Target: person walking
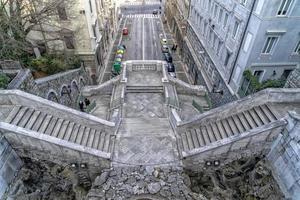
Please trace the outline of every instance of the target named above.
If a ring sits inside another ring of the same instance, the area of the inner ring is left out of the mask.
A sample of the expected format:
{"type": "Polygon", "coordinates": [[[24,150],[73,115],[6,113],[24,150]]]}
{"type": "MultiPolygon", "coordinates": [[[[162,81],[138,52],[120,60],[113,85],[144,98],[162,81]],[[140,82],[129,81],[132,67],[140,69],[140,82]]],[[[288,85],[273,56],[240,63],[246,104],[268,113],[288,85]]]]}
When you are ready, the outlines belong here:
{"type": "Polygon", "coordinates": [[[80,100],[79,103],[79,107],[81,112],[84,112],[84,105],[83,101],[80,100]]]}
{"type": "Polygon", "coordinates": [[[84,103],[85,101],[85,105],[86,107],[90,105],[90,100],[87,98],[85,98],[84,103]]]}

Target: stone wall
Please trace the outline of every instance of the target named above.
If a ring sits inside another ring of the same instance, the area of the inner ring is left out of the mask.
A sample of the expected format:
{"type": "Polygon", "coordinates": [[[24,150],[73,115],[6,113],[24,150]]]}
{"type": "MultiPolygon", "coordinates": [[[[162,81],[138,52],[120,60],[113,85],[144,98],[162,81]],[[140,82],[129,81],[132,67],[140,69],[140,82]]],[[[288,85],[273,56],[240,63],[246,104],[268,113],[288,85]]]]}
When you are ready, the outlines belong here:
{"type": "Polygon", "coordinates": [[[300,88],[300,67],[299,67],[295,69],[289,76],[285,85],[285,88],[300,88]]]}
{"type": "Polygon", "coordinates": [[[4,137],[0,133],[0,200],[2,197],[9,185],[13,180],[22,165],[22,161],[21,160],[14,150],[13,150],[11,146],[4,137]]]}
{"type": "Polygon", "coordinates": [[[78,68],[80,69],[71,70],[64,72],[45,77],[44,78],[34,79],[29,69],[20,70],[16,76],[11,82],[8,87],[8,89],[19,89],[23,91],[27,92],[64,105],[75,108],[77,107],[76,103],[82,87],[90,83],[87,74],[83,68],[78,68]]]}
{"type": "Polygon", "coordinates": [[[61,141],[59,145],[50,140],[31,137],[25,134],[26,133],[21,134],[20,131],[18,133],[2,129],[0,129],[0,133],[3,134],[12,147],[20,157],[26,157],[38,160],[45,160],[64,166],[71,166],[72,164],[76,166],[81,166],[81,163],[85,165],[84,171],[88,170],[89,176],[92,179],[94,179],[101,169],[106,168],[110,166],[110,162],[109,157],[101,157],[101,151],[98,157],[97,152],[88,150],[84,150],[78,146],[77,148],[75,144],[66,145],[69,142],[61,141]]]}
{"type": "Polygon", "coordinates": [[[300,144],[299,146],[300,138],[299,134],[300,130],[300,115],[290,111],[288,121],[289,123],[285,130],[281,133],[273,145],[270,152],[267,157],[271,164],[273,171],[274,176],[287,199],[291,199],[296,200],[300,199],[300,144]]]}

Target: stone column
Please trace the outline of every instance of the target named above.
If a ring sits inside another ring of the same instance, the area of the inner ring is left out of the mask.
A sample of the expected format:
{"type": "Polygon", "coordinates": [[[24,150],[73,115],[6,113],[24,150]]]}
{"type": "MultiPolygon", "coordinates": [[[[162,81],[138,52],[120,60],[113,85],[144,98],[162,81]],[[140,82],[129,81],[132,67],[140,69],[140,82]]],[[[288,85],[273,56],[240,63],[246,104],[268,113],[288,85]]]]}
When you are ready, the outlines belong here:
{"type": "Polygon", "coordinates": [[[287,198],[294,199],[300,199],[300,134],[299,136],[300,128],[300,115],[293,112],[289,112],[288,120],[288,124],[284,132],[279,135],[277,139],[274,143],[267,157],[272,167],[273,174],[279,185],[281,189],[287,198]]]}

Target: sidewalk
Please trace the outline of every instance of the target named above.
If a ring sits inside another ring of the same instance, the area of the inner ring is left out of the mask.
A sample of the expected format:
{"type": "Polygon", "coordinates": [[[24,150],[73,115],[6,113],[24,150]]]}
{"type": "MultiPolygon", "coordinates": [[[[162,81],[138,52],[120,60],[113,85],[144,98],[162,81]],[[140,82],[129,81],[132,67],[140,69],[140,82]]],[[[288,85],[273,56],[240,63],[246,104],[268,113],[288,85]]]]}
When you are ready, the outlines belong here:
{"type": "Polygon", "coordinates": [[[111,79],[111,72],[114,61],[117,48],[119,41],[122,35],[122,30],[125,20],[125,18],[121,18],[121,19],[120,23],[116,32],[117,34],[111,46],[110,47],[108,54],[105,61],[105,67],[103,72],[102,73],[101,77],[99,79],[99,84],[100,84],[107,81],[111,79]]]}
{"type": "MultiPolygon", "coordinates": [[[[175,51],[170,51],[171,54],[173,58],[173,64],[175,65],[175,69],[177,78],[187,83],[192,84],[192,83],[190,80],[188,75],[187,74],[187,69],[186,64],[184,64],[180,55],[179,54],[179,49],[178,49],[174,52],[175,51]]],[[[166,36],[170,50],[174,43],[177,43],[174,37],[169,28],[170,28],[168,24],[167,23],[163,23],[164,31],[165,29],[166,36]]],[[[163,17],[162,21],[166,20],[163,17]]]]}

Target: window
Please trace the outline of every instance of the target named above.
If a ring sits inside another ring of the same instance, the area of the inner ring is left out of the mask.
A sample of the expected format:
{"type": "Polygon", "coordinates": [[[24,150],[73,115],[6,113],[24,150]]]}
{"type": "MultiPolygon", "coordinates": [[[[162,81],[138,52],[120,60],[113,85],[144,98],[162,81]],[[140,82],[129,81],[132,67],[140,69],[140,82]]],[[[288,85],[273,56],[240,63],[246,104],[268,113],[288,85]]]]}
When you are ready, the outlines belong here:
{"type": "Polygon", "coordinates": [[[270,36],[272,37],[268,37],[266,42],[265,43],[264,48],[263,46],[262,53],[265,54],[270,54],[274,48],[276,42],[278,38],[279,37],[270,36]]]}
{"type": "Polygon", "coordinates": [[[277,13],[278,16],[285,16],[287,13],[290,6],[292,2],[292,0],[282,0],[277,13]]]}
{"type": "Polygon", "coordinates": [[[246,38],[243,48],[244,51],[247,52],[250,46],[251,41],[253,36],[251,33],[248,33],[246,37],[246,38]]]}
{"type": "Polygon", "coordinates": [[[240,2],[242,5],[246,5],[247,1],[248,0],[240,0],[240,2]]]}
{"type": "Polygon", "coordinates": [[[219,55],[221,49],[222,43],[222,42],[223,41],[219,40],[217,48],[217,55],[219,55]]]}
{"type": "Polygon", "coordinates": [[[63,6],[65,5],[59,5],[57,8],[58,15],[60,20],[67,20],[67,16],[65,7],[63,6]]]}
{"type": "Polygon", "coordinates": [[[232,33],[233,38],[237,38],[236,37],[239,27],[239,22],[237,21],[235,21],[233,31],[233,35],[232,33]]]}
{"type": "Polygon", "coordinates": [[[96,38],[97,38],[96,29],[96,24],[94,25],[92,25],[93,32],[93,36],[96,38]]]}
{"type": "Polygon", "coordinates": [[[223,28],[225,28],[227,24],[228,18],[228,13],[225,13],[224,21],[223,24],[223,28]]]}
{"type": "Polygon", "coordinates": [[[299,54],[300,54],[300,40],[299,40],[297,45],[294,51],[294,53],[299,54]]]}
{"type": "Polygon", "coordinates": [[[221,22],[223,14],[223,9],[220,9],[219,13],[218,22],[219,24],[221,22]]]}
{"type": "Polygon", "coordinates": [[[217,15],[217,11],[218,7],[216,4],[214,7],[214,17],[215,19],[217,15]]]}
{"type": "Polygon", "coordinates": [[[66,45],[67,49],[74,49],[75,48],[74,43],[74,39],[72,35],[67,35],[63,36],[64,41],[66,45]]]}
{"type": "Polygon", "coordinates": [[[291,69],[287,69],[289,70],[284,70],[284,71],[281,77],[283,79],[287,79],[289,75],[293,70],[291,69]]]}
{"type": "Polygon", "coordinates": [[[254,74],[255,78],[256,76],[259,81],[261,80],[262,73],[263,75],[263,70],[255,70],[253,76],[254,74]]]}
{"type": "Polygon", "coordinates": [[[91,0],[89,0],[89,2],[90,12],[93,13],[92,4],[91,0]]]}
{"type": "Polygon", "coordinates": [[[228,65],[231,55],[231,54],[232,53],[227,50],[225,59],[224,64],[226,67],[228,65]]]}
{"type": "Polygon", "coordinates": [[[263,7],[265,0],[258,0],[257,6],[256,7],[255,12],[259,15],[263,7]]]}

